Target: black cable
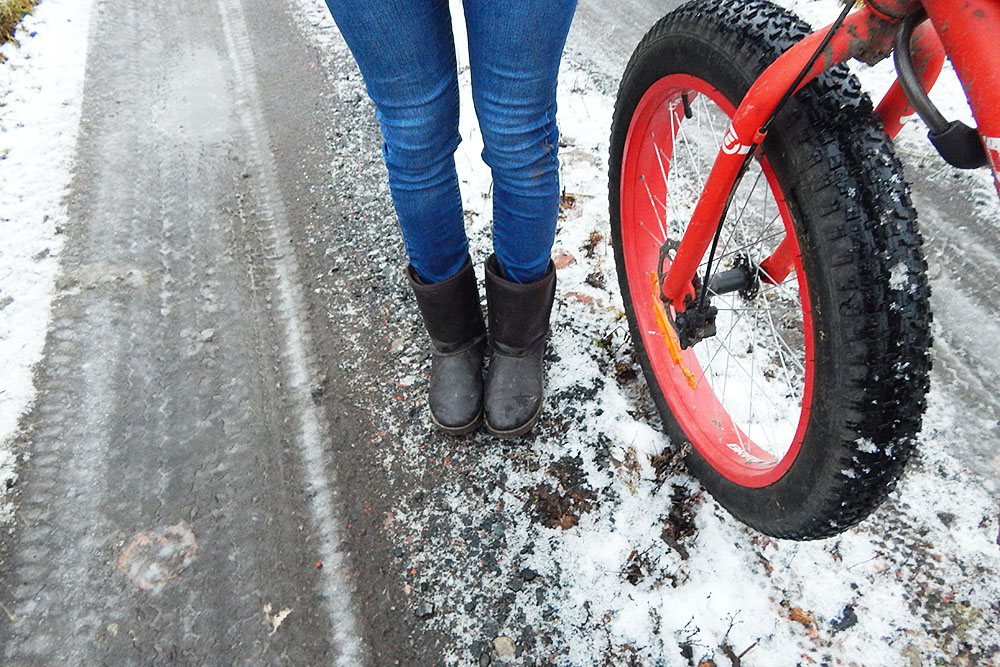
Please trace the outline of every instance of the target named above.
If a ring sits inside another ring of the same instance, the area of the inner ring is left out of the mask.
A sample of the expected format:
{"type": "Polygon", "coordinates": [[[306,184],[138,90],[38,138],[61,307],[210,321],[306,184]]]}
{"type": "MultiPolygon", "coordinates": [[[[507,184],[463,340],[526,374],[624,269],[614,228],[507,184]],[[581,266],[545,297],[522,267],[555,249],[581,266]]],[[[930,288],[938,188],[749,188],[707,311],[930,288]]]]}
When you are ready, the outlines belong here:
{"type": "Polygon", "coordinates": [[[853,6],[853,2],[846,2],[844,7],[839,16],[834,22],[814,53],[791,85],[785,92],[783,96],[761,128],[760,133],[766,133],[769,126],[788,100],[795,92],[803,80],[842,25],[853,6]]]}
{"type": "Polygon", "coordinates": [[[923,86],[913,64],[910,42],[915,29],[927,18],[926,12],[921,7],[919,10],[905,17],[894,38],[894,64],[903,89],[911,106],[932,133],[939,134],[948,130],[949,123],[924,93],[923,86]]]}
{"type": "MultiPolygon", "coordinates": [[[[844,7],[837,19],[833,23],[814,53],[792,83],[785,92],[772,112],[759,130],[759,134],[765,134],[770,124],[797,89],[801,83],[842,25],[853,6],[853,2],[846,2],[844,7]]],[[[758,145],[754,143],[746,155],[728,196],[721,216],[718,222],[709,255],[698,308],[704,308],[707,298],[708,288],[714,256],[721,234],[722,222],[726,217],[737,187],[746,171],[758,145]]]]}

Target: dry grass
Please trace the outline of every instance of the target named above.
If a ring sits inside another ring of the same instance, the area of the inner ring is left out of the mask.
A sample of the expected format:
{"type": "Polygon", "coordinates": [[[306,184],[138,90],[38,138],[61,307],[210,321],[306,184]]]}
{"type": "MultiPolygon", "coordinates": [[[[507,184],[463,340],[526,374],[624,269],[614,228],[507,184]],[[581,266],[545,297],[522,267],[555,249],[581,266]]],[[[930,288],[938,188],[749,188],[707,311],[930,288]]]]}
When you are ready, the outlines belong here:
{"type": "MultiPolygon", "coordinates": [[[[8,41],[13,39],[13,34],[17,25],[23,16],[30,13],[39,0],[0,0],[0,45],[8,41]]],[[[0,63],[4,59],[0,56],[0,63]]]]}

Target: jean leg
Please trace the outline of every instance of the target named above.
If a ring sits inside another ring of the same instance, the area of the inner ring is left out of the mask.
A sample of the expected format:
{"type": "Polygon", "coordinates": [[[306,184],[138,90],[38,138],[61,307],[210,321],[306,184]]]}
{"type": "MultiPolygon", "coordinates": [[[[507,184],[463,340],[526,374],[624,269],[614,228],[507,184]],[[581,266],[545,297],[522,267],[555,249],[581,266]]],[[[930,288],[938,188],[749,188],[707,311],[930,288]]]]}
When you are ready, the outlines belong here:
{"type": "Polygon", "coordinates": [[[469,251],[454,156],[460,138],[457,69],[448,0],[399,0],[391,3],[380,0],[326,0],[329,9],[361,69],[369,96],[374,102],[383,137],[383,153],[389,176],[389,183],[408,258],[423,280],[438,283],[456,273],[462,266],[469,251]]]}
{"type": "Polygon", "coordinates": [[[536,281],[547,269],[554,238],[559,206],[558,133],[556,122],[556,87],[559,64],[577,0],[464,0],[469,39],[470,61],[475,106],[485,144],[483,158],[492,169],[494,184],[494,249],[503,271],[510,280],[524,283],[536,281]]]}

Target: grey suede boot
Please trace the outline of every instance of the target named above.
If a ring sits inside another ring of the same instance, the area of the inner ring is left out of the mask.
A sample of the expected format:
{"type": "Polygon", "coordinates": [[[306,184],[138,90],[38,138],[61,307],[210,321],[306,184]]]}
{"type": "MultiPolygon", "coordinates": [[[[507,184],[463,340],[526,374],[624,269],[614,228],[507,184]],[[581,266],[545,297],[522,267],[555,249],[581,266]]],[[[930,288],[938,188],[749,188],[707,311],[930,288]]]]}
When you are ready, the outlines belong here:
{"type": "Polygon", "coordinates": [[[425,284],[411,265],[406,270],[432,345],[431,375],[428,400],[432,420],[437,427],[449,434],[464,434],[474,429],[482,417],[483,384],[481,371],[486,342],[486,329],[480,305],[478,291],[471,261],[467,259],[462,268],[453,276],[439,283],[425,284]]]}
{"type": "Polygon", "coordinates": [[[486,380],[484,403],[486,426],[490,433],[502,437],[516,437],[528,432],[536,423],[541,411],[544,385],[543,360],[551,310],[554,298],[556,277],[554,265],[550,262],[547,273],[538,281],[528,284],[519,284],[502,278],[497,258],[494,254],[486,262],[486,287],[490,336],[493,352],[486,380]]]}

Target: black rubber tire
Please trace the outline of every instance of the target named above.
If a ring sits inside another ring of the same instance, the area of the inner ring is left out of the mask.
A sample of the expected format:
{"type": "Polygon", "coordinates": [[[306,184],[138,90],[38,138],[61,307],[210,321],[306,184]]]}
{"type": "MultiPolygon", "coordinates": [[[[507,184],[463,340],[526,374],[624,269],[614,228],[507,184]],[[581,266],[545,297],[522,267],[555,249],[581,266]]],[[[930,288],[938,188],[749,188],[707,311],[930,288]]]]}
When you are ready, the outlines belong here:
{"type": "MultiPolygon", "coordinates": [[[[722,476],[692,447],[686,462],[707,490],[738,519],[768,535],[793,539],[813,539],[836,535],[867,517],[894,488],[914,448],[924,410],[931,360],[929,289],[919,233],[900,164],[866,95],[846,68],[838,66],[794,96],[771,127],[762,148],[790,204],[812,303],[816,359],[812,408],[801,449],[788,471],[774,483],[757,489],[739,485],[722,476]],[[890,277],[905,266],[905,286],[890,277]]],[[[783,9],[762,0],[696,0],[663,17],[641,41],[627,66],[616,102],[611,139],[610,170],[610,219],[621,290],[641,366],[670,438],[677,447],[691,442],[671,413],[644,348],[629,293],[622,246],[620,203],[621,160],[631,119],[644,92],[660,78],[680,72],[701,78],[737,104],[760,73],[781,53],[810,31],[807,25],[783,9]]]]}

